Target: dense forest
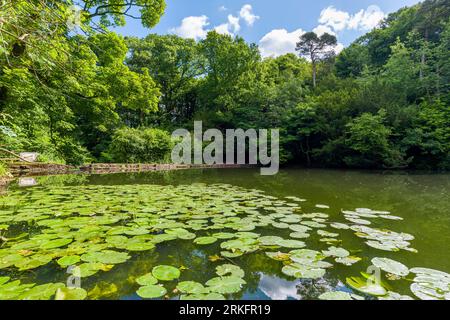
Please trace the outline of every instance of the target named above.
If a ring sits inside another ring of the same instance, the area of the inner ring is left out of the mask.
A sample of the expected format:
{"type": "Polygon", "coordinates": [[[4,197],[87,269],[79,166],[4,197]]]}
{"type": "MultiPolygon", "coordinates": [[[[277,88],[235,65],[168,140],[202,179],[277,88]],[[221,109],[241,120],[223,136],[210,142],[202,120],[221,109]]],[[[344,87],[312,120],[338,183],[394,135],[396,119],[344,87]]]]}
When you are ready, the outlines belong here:
{"type": "Polygon", "coordinates": [[[119,1],[105,0],[85,1],[77,32],[72,31],[67,21],[73,20],[70,0],[8,0],[0,3],[0,145],[14,151],[35,151],[41,153],[41,161],[77,164],[89,162],[152,162],[167,161],[173,143],[169,135],[175,128],[193,128],[193,120],[202,120],[206,128],[280,128],[282,163],[317,167],[415,169],[450,170],[450,4],[448,0],[428,0],[391,14],[375,29],[358,39],[338,55],[326,54],[312,64],[311,59],[294,54],[262,59],[257,45],[247,43],[241,38],[210,32],[205,39],[198,42],[173,35],[150,34],[142,39],[124,37],[109,31],[110,27],[124,25],[130,8],[140,13],[143,26],[151,28],[157,23],[165,8],[164,0],[119,1]]]}

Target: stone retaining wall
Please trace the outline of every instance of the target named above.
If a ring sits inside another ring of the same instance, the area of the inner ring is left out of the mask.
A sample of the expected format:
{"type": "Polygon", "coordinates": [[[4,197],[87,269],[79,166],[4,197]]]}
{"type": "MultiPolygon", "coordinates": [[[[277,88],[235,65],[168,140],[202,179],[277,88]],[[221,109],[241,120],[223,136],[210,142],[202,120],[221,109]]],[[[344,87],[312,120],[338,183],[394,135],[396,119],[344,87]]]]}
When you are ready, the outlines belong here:
{"type": "Polygon", "coordinates": [[[15,176],[23,176],[64,174],[77,173],[102,174],[115,173],[138,172],[161,171],[193,169],[225,168],[246,168],[252,166],[246,165],[186,165],[164,164],[121,164],[99,163],[91,164],[78,167],[55,164],[33,163],[18,163],[9,165],[9,171],[15,176]]]}
{"type": "Polygon", "coordinates": [[[187,165],[165,164],[99,164],[97,163],[84,166],[79,168],[83,172],[94,174],[112,173],[133,172],[138,172],[161,171],[181,170],[192,169],[197,169],[220,168],[239,168],[250,167],[247,165],[187,165]]]}
{"type": "Polygon", "coordinates": [[[27,163],[23,162],[25,163],[20,163],[8,164],[8,169],[10,173],[16,176],[19,175],[32,175],[53,174],[61,174],[70,173],[76,171],[77,169],[76,167],[72,166],[57,164],[35,163],[27,163]]]}

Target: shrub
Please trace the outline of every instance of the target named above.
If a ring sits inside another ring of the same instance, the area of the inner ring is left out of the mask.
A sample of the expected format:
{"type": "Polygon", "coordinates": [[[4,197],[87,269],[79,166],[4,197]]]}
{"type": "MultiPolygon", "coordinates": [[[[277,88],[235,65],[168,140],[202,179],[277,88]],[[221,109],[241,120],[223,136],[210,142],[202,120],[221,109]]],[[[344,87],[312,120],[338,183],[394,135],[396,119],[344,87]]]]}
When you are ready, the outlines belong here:
{"type": "Polygon", "coordinates": [[[8,175],[8,171],[6,165],[1,162],[0,163],[0,177],[2,177],[8,175]]]}
{"type": "Polygon", "coordinates": [[[365,113],[347,124],[347,132],[348,136],[345,143],[352,151],[351,155],[344,158],[344,162],[351,167],[377,168],[381,166],[387,168],[399,168],[407,165],[409,161],[404,159],[404,155],[391,143],[389,138],[392,134],[391,129],[383,124],[385,117],[385,111],[381,109],[377,115],[365,113]]]}
{"type": "Polygon", "coordinates": [[[169,133],[160,129],[148,128],[132,129],[134,128],[122,128],[117,130],[116,130],[112,137],[112,141],[108,148],[106,153],[103,154],[103,158],[111,162],[130,163],[142,163],[165,162],[169,160],[170,154],[173,144],[171,137],[169,133]]]}

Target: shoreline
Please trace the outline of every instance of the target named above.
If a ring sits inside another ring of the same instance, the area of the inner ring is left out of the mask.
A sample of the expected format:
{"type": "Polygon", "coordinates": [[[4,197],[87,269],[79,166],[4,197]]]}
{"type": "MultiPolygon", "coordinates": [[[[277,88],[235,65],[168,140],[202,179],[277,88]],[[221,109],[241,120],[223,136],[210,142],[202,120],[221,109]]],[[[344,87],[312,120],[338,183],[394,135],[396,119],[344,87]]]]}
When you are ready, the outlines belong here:
{"type": "MultiPolygon", "coordinates": [[[[8,169],[11,175],[10,178],[13,179],[19,177],[53,175],[74,174],[102,174],[125,173],[133,173],[157,171],[168,171],[194,169],[226,169],[247,168],[256,167],[253,165],[243,165],[235,164],[229,165],[225,164],[221,165],[209,165],[203,164],[199,165],[195,164],[191,165],[163,164],[137,164],[115,163],[98,163],[76,166],[56,164],[34,163],[17,163],[19,164],[10,165],[8,169]]],[[[0,177],[0,179],[6,179],[9,177],[0,177]]]]}

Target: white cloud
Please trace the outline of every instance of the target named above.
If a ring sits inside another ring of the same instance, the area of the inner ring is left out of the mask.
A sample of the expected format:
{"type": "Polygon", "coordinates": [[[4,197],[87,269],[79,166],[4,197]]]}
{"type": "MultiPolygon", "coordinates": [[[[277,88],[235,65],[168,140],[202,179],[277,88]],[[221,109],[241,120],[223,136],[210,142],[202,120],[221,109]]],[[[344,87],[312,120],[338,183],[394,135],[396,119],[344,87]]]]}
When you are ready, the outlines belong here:
{"type": "MultiPolygon", "coordinates": [[[[207,34],[212,29],[206,29],[209,24],[209,18],[205,15],[200,16],[190,16],[183,19],[180,26],[171,29],[168,31],[184,38],[191,38],[197,40],[206,38],[207,34]]],[[[251,5],[247,4],[241,8],[238,16],[236,16],[229,14],[227,18],[227,22],[218,25],[213,28],[215,31],[219,33],[233,36],[241,30],[241,18],[245,21],[248,26],[252,26],[260,17],[253,14],[251,5]]],[[[228,10],[224,5],[219,8],[220,11],[226,11],[228,10]]]]}
{"type": "Polygon", "coordinates": [[[228,23],[229,27],[232,31],[234,33],[238,32],[240,29],[240,21],[239,17],[236,17],[230,14],[229,16],[228,14],[228,23]]]}
{"type": "Polygon", "coordinates": [[[257,19],[258,20],[260,17],[254,14],[252,6],[249,4],[245,4],[241,9],[239,14],[242,19],[246,22],[248,26],[253,26],[253,25],[257,19]]]}
{"type": "Polygon", "coordinates": [[[236,17],[230,14],[229,16],[228,14],[228,22],[215,27],[214,30],[221,34],[232,35],[233,35],[239,31],[241,27],[240,26],[240,21],[239,17],[236,17]]]}
{"type": "Polygon", "coordinates": [[[225,23],[215,27],[214,29],[217,33],[221,34],[228,35],[232,36],[233,34],[229,31],[229,27],[228,23],[225,23]]]}
{"type": "Polygon", "coordinates": [[[263,37],[259,42],[259,46],[261,53],[262,57],[268,57],[272,56],[275,57],[289,53],[295,53],[296,44],[301,36],[305,33],[302,29],[298,29],[292,32],[289,32],[285,29],[275,29],[270,32],[263,37]]]}
{"type": "Polygon", "coordinates": [[[326,26],[331,27],[336,31],[340,31],[345,29],[350,18],[350,17],[349,13],[335,9],[333,6],[331,6],[321,11],[321,15],[320,13],[319,23],[326,26]]]}
{"type": "Polygon", "coordinates": [[[180,26],[172,29],[169,31],[179,36],[185,38],[191,38],[196,40],[203,39],[206,37],[208,30],[205,29],[209,24],[207,16],[204,15],[200,16],[190,16],[183,19],[180,26]]]}
{"type": "Polygon", "coordinates": [[[376,27],[386,16],[386,15],[379,7],[375,5],[371,5],[365,10],[360,11],[356,14],[352,16],[348,23],[348,29],[359,29],[367,31],[372,29],[376,27]]]}
{"type": "Polygon", "coordinates": [[[336,33],[345,29],[356,30],[361,30],[365,31],[370,30],[376,27],[387,15],[376,5],[371,5],[365,10],[361,10],[355,14],[352,15],[344,11],[338,10],[332,6],[326,8],[320,13],[319,23],[324,26],[331,27],[336,33]]]}
{"type": "Polygon", "coordinates": [[[333,35],[336,35],[334,31],[328,26],[324,25],[320,25],[313,29],[313,30],[318,36],[322,36],[325,32],[326,33],[333,35]]]}

